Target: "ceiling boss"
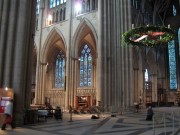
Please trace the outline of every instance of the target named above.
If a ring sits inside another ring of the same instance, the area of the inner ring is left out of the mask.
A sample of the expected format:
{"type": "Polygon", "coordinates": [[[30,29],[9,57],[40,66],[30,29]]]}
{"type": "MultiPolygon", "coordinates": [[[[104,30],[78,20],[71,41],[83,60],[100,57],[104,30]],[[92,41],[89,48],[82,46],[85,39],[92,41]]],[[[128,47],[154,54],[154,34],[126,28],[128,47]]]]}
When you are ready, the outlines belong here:
{"type": "Polygon", "coordinates": [[[159,26],[141,26],[136,28],[132,28],[132,29],[124,33],[123,33],[122,37],[123,45],[129,44],[132,45],[140,46],[153,47],[166,45],[168,42],[174,39],[174,32],[171,28],[170,30],[170,25],[167,26],[169,27],[159,26]]]}

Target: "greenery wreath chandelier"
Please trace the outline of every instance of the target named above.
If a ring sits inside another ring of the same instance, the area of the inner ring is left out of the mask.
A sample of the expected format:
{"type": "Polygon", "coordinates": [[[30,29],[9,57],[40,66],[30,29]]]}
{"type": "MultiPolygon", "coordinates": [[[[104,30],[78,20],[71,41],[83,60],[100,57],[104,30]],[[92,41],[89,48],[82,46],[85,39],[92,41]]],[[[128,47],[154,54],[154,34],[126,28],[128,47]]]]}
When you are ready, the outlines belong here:
{"type": "Polygon", "coordinates": [[[150,26],[146,25],[148,26],[142,26],[135,28],[132,29],[124,33],[123,33],[122,37],[123,45],[127,45],[125,44],[132,45],[140,46],[151,47],[161,46],[165,45],[174,38],[174,33],[172,29],[170,29],[170,25],[167,26],[169,27],[161,26],[150,26]]]}

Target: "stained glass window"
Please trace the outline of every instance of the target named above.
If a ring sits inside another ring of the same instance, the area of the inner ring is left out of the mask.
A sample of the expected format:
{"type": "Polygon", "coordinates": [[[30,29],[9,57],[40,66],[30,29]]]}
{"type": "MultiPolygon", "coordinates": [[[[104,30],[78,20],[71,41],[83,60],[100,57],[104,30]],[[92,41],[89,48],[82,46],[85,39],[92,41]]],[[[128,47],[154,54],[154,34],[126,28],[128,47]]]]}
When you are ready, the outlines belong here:
{"type": "Polygon", "coordinates": [[[49,3],[49,7],[51,8],[55,7],[56,1],[57,0],[50,0],[49,3]]]}
{"type": "Polygon", "coordinates": [[[60,0],[56,0],[56,5],[60,5],[60,0]]]}
{"type": "Polygon", "coordinates": [[[176,65],[175,50],[175,44],[174,40],[173,40],[169,42],[168,45],[169,59],[169,66],[170,80],[170,89],[177,89],[177,80],[176,69],[176,65]]]}
{"type": "Polygon", "coordinates": [[[61,4],[66,3],[66,0],[49,0],[49,8],[53,8],[60,5],[61,4]]]}
{"type": "Polygon", "coordinates": [[[65,56],[63,52],[61,51],[63,50],[60,50],[56,57],[55,66],[55,88],[63,88],[64,87],[65,79],[65,56]]]}
{"type": "Polygon", "coordinates": [[[66,3],[66,0],[61,0],[61,4],[66,3]]]}
{"type": "MultiPolygon", "coordinates": [[[[176,64],[175,49],[175,42],[173,39],[172,41],[168,43],[169,60],[169,67],[170,81],[170,89],[177,89],[177,79],[176,68],[176,64]]],[[[173,12],[173,16],[176,16],[176,9],[174,5],[173,6],[173,10],[172,8],[173,12]]]]}
{"type": "Polygon", "coordinates": [[[173,6],[173,16],[176,16],[176,9],[174,5],[173,6]]]}
{"type": "Polygon", "coordinates": [[[82,52],[81,50],[80,63],[80,86],[92,86],[92,57],[91,50],[87,44],[86,43],[83,47],[82,52]]]}
{"type": "Polygon", "coordinates": [[[40,0],[35,1],[37,2],[36,7],[36,15],[40,14],[39,13],[40,7],[40,0]]]}

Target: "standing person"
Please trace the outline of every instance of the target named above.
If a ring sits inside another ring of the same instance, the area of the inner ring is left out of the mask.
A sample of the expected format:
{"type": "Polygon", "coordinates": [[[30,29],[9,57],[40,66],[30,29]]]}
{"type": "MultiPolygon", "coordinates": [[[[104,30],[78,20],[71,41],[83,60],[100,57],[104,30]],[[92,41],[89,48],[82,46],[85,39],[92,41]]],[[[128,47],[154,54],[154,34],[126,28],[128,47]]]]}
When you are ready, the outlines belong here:
{"type": "Polygon", "coordinates": [[[146,120],[152,120],[152,118],[154,114],[154,113],[151,106],[150,105],[147,111],[147,115],[146,120]]]}
{"type": "Polygon", "coordinates": [[[6,117],[3,124],[1,128],[1,130],[5,130],[6,126],[6,124],[12,125],[10,126],[13,128],[15,128],[12,122],[12,118],[13,106],[13,99],[10,99],[10,100],[7,105],[5,109],[5,113],[6,117]]]}

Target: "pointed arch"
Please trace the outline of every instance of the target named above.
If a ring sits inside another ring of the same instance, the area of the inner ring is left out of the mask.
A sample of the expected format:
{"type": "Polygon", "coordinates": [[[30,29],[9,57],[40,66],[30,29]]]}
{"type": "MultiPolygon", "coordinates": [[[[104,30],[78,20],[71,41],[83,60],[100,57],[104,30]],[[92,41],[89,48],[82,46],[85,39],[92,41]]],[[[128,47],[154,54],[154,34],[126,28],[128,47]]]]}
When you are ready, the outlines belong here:
{"type": "Polygon", "coordinates": [[[91,33],[90,34],[93,39],[94,45],[91,44],[91,46],[94,52],[96,52],[97,36],[97,35],[96,31],[94,27],[91,23],[87,18],[83,18],[77,28],[74,35],[73,41],[72,44],[73,42],[73,47],[71,48],[73,48],[70,53],[75,57],[78,57],[77,54],[78,56],[78,52],[79,46],[78,46],[81,41],[86,35],[87,33],[91,33]]]}
{"type": "Polygon", "coordinates": [[[41,53],[41,58],[42,62],[46,62],[47,58],[47,55],[50,47],[58,41],[61,41],[63,46],[61,47],[65,53],[67,49],[67,47],[64,36],[63,36],[62,32],[58,29],[54,27],[49,33],[44,43],[41,53]]]}
{"type": "Polygon", "coordinates": [[[96,57],[97,52],[96,48],[97,42],[97,35],[95,29],[91,23],[85,18],[83,18],[77,28],[74,35],[72,43],[72,47],[70,51],[70,55],[73,57],[77,58],[80,57],[80,62],[76,63],[77,65],[77,67],[76,72],[78,73],[77,76],[77,83],[79,88],[86,87],[91,88],[95,88],[96,86],[96,57]],[[89,73],[85,74],[87,71],[85,68],[82,67],[89,67],[88,70],[88,72],[89,73]],[[83,53],[84,55],[83,54],[82,56],[82,52],[86,52],[87,47],[89,53],[83,53]],[[84,82],[82,80],[84,75],[84,80],[88,80],[84,82]],[[83,48],[86,47],[86,49],[83,48]],[[90,64],[85,64],[88,63],[90,64]]]}

